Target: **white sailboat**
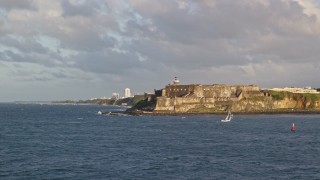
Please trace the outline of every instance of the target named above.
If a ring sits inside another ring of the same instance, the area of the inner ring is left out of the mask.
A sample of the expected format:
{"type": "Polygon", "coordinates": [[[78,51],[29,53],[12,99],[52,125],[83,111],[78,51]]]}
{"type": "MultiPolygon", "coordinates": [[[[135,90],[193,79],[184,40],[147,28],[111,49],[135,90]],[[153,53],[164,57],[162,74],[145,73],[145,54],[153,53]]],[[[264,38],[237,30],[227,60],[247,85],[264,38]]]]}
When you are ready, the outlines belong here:
{"type": "Polygon", "coordinates": [[[228,110],[228,114],[225,119],[221,120],[221,122],[228,122],[232,120],[233,116],[233,114],[229,111],[228,110]]]}

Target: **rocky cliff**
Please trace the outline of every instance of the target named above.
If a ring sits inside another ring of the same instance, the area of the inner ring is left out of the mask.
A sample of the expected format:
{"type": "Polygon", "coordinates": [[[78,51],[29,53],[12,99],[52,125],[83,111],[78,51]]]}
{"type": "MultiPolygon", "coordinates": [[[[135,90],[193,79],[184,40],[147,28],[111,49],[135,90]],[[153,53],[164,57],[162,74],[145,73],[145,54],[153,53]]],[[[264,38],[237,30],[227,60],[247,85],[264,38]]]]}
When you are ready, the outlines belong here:
{"type": "Polygon", "coordinates": [[[272,104],[274,109],[281,109],[285,108],[298,109],[303,109],[320,110],[320,94],[297,93],[284,92],[280,92],[268,91],[271,95],[272,99],[272,104]]]}
{"type": "Polygon", "coordinates": [[[228,110],[232,110],[234,112],[265,112],[295,110],[320,110],[320,94],[298,94],[286,92],[277,92],[267,91],[260,93],[267,94],[267,96],[253,94],[237,99],[227,99],[225,100],[217,98],[158,98],[157,105],[155,111],[158,112],[164,112],[187,113],[215,113],[224,112],[228,110]]]}
{"type": "Polygon", "coordinates": [[[240,93],[238,97],[231,98],[229,97],[177,97],[157,97],[154,102],[145,103],[149,108],[143,108],[143,106],[137,109],[150,111],[150,112],[158,114],[169,114],[176,113],[180,114],[189,113],[195,114],[200,113],[223,113],[228,110],[237,113],[255,113],[282,112],[303,111],[301,112],[313,111],[320,112],[320,94],[301,94],[286,92],[264,91],[259,91],[252,92],[249,91],[240,93]]]}

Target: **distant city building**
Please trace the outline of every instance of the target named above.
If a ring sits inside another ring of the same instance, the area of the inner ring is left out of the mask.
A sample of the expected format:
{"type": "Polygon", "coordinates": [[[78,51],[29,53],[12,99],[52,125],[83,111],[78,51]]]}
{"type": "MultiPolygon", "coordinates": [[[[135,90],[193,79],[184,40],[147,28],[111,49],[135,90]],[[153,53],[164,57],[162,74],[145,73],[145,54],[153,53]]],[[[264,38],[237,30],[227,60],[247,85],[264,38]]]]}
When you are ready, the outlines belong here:
{"type": "Polygon", "coordinates": [[[111,99],[107,97],[102,97],[98,98],[96,97],[90,98],[91,101],[95,100],[104,99],[111,99]]]}
{"type": "Polygon", "coordinates": [[[124,94],[125,98],[130,97],[131,97],[131,93],[129,88],[125,88],[124,94]]]}
{"type": "Polygon", "coordinates": [[[112,99],[116,99],[116,100],[120,98],[120,97],[119,93],[112,93],[112,99]]]}
{"type": "Polygon", "coordinates": [[[314,89],[311,87],[300,88],[292,87],[288,88],[290,87],[287,87],[283,88],[272,88],[268,90],[277,91],[283,91],[295,93],[308,93],[319,94],[320,92],[319,92],[315,89],[314,89]]]}

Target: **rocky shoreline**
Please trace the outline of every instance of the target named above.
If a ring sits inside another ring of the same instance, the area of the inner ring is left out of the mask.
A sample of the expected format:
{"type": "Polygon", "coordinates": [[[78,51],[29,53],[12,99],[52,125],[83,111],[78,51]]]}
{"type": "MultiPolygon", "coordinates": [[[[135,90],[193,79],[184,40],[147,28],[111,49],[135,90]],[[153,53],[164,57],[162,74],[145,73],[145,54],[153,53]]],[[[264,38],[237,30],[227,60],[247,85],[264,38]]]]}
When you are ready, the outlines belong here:
{"type": "MultiPolygon", "coordinates": [[[[221,112],[200,113],[188,112],[184,113],[168,112],[160,112],[150,111],[132,110],[129,110],[125,111],[117,111],[105,112],[102,114],[107,115],[124,115],[143,116],[185,116],[204,115],[224,115],[228,112],[219,111],[221,112]]],[[[267,114],[265,115],[290,114],[320,114],[320,110],[315,110],[295,109],[286,109],[284,110],[276,110],[260,111],[240,112],[233,112],[233,114],[238,115],[260,115],[267,114]]]]}

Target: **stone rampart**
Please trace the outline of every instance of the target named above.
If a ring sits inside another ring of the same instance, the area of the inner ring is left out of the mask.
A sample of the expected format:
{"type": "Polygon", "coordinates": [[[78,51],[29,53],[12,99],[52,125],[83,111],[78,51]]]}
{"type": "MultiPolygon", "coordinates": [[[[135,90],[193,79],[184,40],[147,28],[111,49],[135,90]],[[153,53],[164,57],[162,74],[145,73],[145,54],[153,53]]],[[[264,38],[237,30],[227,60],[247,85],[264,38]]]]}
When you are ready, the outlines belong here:
{"type": "Polygon", "coordinates": [[[162,96],[169,97],[169,98],[184,97],[203,97],[207,98],[222,97],[227,97],[238,96],[242,92],[248,92],[253,91],[258,92],[260,91],[259,87],[255,85],[241,86],[233,85],[235,86],[222,85],[218,84],[210,85],[201,85],[197,84],[185,85],[178,85],[172,84],[174,85],[167,85],[163,90],[162,96]]]}
{"type": "Polygon", "coordinates": [[[158,97],[155,109],[155,111],[169,111],[180,112],[184,112],[188,111],[188,110],[196,107],[199,105],[203,105],[209,108],[211,108],[215,107],[215,100],[216,102],[217,98],[178,98],[180,97],[174,98],[158,97]]]}
{"type": "Polygon", "coordinates": [[[242,85],[235,85],[231,86],[218,84],[208,85],[204,85],[194,84],[188,85],[168,84],[162,91],[162,96],[157,98],[156,104],[155,111],[185,112],[191,111],[195,109],[209,109],[213,111],[217,109],[222,110],[229,108],[234,102],[239,101],[243,98],[246,98],[252,96],[264,96],[264,94],[260,92],[260,88],[255,85],[250,85],[246,86],[242,85]]]}

